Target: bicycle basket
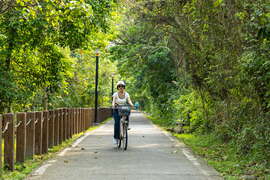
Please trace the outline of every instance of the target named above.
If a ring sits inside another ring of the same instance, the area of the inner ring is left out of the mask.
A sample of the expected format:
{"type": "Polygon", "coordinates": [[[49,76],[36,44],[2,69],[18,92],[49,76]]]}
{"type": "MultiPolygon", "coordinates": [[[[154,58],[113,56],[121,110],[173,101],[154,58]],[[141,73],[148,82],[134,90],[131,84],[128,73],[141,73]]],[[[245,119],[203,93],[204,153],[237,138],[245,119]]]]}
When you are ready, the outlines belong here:
{"type": "Polygon", "coordinates": [[[129,116],[131,110],[129,106],[119,106],[118,109],[119,116],[129,116]]]}

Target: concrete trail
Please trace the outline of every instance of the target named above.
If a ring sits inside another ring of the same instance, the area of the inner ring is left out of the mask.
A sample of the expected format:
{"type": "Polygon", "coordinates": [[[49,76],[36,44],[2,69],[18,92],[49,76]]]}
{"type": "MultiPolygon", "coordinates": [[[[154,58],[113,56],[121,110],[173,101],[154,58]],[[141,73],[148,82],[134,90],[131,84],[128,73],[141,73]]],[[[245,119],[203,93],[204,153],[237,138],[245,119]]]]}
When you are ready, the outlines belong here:
{"type": "Polygon", "coordinates": [[[141,113],[132,113],[130,120],[129,143],[127,151],[118,150],[112,143],[113,125],[113,120],[97,129],[86,134],[75,142],[72,147],[68,148],[61,152],[53,159],[48,161],[29,175],[25,180],[218,180],[222,179],[214,169],[208,166],[201,160],[194,156],[184,144],[180,143],[168,134],[156,127],[141,113]]]}

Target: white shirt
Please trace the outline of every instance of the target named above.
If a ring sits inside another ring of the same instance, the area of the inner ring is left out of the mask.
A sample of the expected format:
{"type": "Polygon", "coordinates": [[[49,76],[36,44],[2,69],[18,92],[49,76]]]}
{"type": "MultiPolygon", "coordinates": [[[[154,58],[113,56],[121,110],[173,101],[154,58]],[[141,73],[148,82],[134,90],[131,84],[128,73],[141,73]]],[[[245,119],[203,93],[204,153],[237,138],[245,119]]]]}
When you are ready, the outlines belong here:
{"type": "Polygon", "coordinates": [[[120,98],[118,94],[118,92],[115,92],[113,95],[114,100],[116,100],[113,102],[119,105],[124,105],[128,104],[129,95],[126,91],[125,93],[125,97],[124,98],[120,98]]]}

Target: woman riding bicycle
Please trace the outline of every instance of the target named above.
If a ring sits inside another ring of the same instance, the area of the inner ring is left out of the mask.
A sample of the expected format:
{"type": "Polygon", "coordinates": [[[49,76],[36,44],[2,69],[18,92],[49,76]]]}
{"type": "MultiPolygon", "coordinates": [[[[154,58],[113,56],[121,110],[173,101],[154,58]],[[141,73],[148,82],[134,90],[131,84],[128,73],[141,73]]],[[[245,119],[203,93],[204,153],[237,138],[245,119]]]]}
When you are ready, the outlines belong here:
{"type": "MultiPolygon", "coordinates": [[[[116,144],[120,137],[119,138],[120,130],[120,115],[119,117],[117,106],[128,105],[128,104],[132,107],[134,106],[132,102],[128,93],[126,92],[125,91],[125,85],[124,81],[118,81],[117,86],[117,90],[119,91],[113,94],[112,108],[114,109],[113,113],[114,121],[115,121],[114,126],[114,134],[113,143],[116,144]]],[[[129,120],[129,115],[127,118],[128,122],[129,120]]]]}

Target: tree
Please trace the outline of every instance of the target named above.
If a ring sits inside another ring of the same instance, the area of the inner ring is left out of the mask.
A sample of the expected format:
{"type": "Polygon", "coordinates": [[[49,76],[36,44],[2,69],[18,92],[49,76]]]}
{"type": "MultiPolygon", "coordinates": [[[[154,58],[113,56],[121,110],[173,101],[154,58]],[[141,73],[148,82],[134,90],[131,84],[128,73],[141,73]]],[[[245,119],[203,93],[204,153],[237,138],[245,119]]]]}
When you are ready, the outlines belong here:
{"type": "Polygon", "coordinates": [[[11,1],[8,5],[2,6],[3,11],[0,15],[0,37],[1,43],[0,52],[1,86],[0,91],[1,99],[0,106],[3,113],[4,107],[8,107],[6,111],[10,111],[13,103],[17,103],[21,102],[19,99],[27,94],[29,98],[34,96],[35,93],[41,89],[45,91],[44,95],[47,96],[48,92],[53,93],[58,91],[60,87],[59,84],[63,79],[61,75],[66,71],[64,63],[62,60],[63,56],[60,51],[61,48],[69,47],[73,50],[79,48],[87,48],[89,40],[93,39],[93,34],[103,31],[108,31],[108,22],[111,12],[114,7],[114,1],[110,0],[99,3],[96,1],[42,1],[38,2],[25,0],[19,0],[15,2],[11,1]],[[19,87],[21,94],[16,92],[19,87]],[[24,77],[20,76],[24,73],[24,77]]]}
{"type": "Polygon", "coordinates": [[[158,1],[132,1],[126,15],[128,24],[124,24],[124,28],[112,50],[115,60],[119,61],[119,65],[123,75],[129,75],[131,80],[142,82],[143,86],[136,86],[141,94],[142,99],[151,99],[147,102],[151,112],[158,112],[158,116],[174,114],[172,118],[175,122],[182,118],[187,118],[193,122],[189,124],[191,130],[206,133],[214,132],[225,142],[233,141],[237,143],[240,154],[256,153],[258,159],[270,159],[265,156],[269,139],[265,134],[269,134],[269,77],[269,27],[270,23],[268,1],[262,0],[255,3],[248,0],[242,1],[201,1],[197,0],[191,1],[180,1],[176,0],[158,1]],[[161,111],[163,105],[169,107],[177,106],[174,111],[161,111]],[[124,73],[127,68],[129,73],[124,73]]]}

